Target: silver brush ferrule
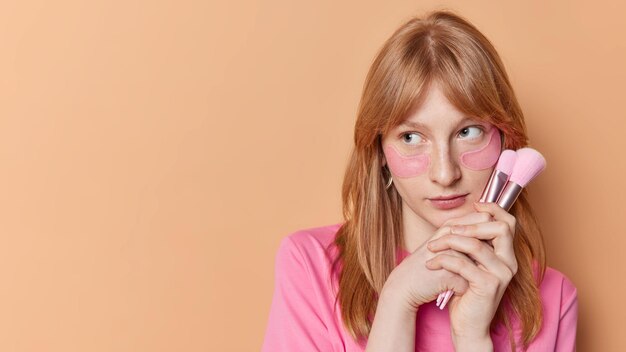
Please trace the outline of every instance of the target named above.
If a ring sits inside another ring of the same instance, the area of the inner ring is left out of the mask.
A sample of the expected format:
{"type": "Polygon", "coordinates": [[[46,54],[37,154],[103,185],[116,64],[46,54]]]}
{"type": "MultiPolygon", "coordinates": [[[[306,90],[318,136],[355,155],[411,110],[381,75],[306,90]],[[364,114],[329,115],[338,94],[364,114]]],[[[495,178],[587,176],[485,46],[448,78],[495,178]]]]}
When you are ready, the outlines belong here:
{"type": "Polygon", "coordinates": [[[496,202],[506,185],[509,178],[509,175],[499,170],[495,169],[491,176],[487,184],[479,201],[482,202],[496,202]]]}
{"type": "Polygon", "coordinates": [[[516,200],[523,189],[523,187],[513,182],[508,182],[497,202],[497,204],[508,212],[513,205],[516,200]]]}

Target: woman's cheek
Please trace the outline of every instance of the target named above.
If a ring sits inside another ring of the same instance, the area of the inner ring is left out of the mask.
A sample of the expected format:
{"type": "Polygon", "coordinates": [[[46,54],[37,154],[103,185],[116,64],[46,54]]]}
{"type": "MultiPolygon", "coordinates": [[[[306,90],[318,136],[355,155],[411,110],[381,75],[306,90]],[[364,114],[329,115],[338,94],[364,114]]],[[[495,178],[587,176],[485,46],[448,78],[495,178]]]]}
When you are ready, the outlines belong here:
{"type": "Polygon", "coordinates": [[[394,176],[401,178],[408,178],[418,176],[426,172],[430,163],[430,158],[428,154],[419,154],[412,156],[407,156],[401,155],[393,145],[387,145],[384,149],[385,157],[390,170],[394,176]]]}
{"type": "Polygon", "coordinates": [[[501,152],[501,139],[499,130],[494,127],[491,129],[489,142],[481,148],[463,153],[459,158],[460,163],[467,168],[473,170],[482,170],[490,168],[494,166],[498,160],[501,152]]]}
{"type": "MultiPolygon", "coordinates": [[[[427,152],[410,156],[402,155],[393,145],[389,144],[384,149],[385,157],[390,170],[394,176],[401,178],[409,178],[421,175],[427,171],[430,165],[430,156],[427,152]]],[[[495,127],[491,129],[489,140],[485,145],[477,149],[465,152],[459,156],[459,163],[466,168],[473,170],[484,170],[493,167],[498,160],[501,152],[501,142],[500,131],[495,127]]]]}

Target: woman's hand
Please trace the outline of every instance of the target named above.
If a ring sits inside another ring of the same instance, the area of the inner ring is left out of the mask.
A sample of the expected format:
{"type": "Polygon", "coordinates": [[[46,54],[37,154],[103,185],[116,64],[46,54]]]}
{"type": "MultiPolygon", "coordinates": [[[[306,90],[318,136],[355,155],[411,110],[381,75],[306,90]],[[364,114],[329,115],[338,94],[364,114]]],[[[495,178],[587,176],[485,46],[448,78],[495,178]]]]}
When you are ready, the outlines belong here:
{"type": "Polygon", "coordinates": [[[451,232],[427,242],[428,249],[439,254],[425,263],[427,268],[436,271],[446,271],[462,276],[470,285],[465,292],[456,291],[449,305],[452,333],[456,345],[459,340],[484,340],[490,338],[489,327],[508,284],[517,271],[517,264],[513,247],[513,239],[516,223],[516,218],[494,203],[475,203],[475,207],[478,212],[447,221],[442,228],[452,227],[451,232]],[[466,254],[466,257],[452,256],[447,253],[451,249],[466,254]],[[481,216],[483,221],[468,224],[470,220],[481,216]]]}
{"type": "MultiPolygon", "coordinates": [[[[382,294],[390,295],[394,297],[392,301],[403,304],[405,309],[414,312],[423,304],[433,301],[441,291],[452,290],[461,293],[466,291],[468,287],[468,282],[463,277],[450,271],[442,270],[430,270],[425,266],[425,262],[430,259],[434,258],[437,253],[434,253],[426,247],[427,241],[407,256],[398,266],[396,266],[385,283],[382,294]]],[[[453,258],[470,260],[465,254],[464,254],[451,249],[447,250],[441,249],[441,253],[453,258]]],[[[432,238],[438,238],[451,233],[451,227],[442,227],[436,231],[432,238]]]]}

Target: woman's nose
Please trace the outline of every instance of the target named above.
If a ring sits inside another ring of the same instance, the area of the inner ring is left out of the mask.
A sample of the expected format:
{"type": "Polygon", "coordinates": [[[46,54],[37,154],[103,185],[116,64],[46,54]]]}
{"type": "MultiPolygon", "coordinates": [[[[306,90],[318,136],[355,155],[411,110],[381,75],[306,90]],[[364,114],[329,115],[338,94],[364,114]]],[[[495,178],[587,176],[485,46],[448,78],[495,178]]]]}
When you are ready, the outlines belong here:
{"type": "Polygon", "coordinates": [[[461,176],[461,171],[458,164],[458,160],[453,156],[448,146],[441,146],[434,149],[431,155],[431,163],[429,171],[429,175],[432,181],[443,186],[452,186],[461,176]]]}

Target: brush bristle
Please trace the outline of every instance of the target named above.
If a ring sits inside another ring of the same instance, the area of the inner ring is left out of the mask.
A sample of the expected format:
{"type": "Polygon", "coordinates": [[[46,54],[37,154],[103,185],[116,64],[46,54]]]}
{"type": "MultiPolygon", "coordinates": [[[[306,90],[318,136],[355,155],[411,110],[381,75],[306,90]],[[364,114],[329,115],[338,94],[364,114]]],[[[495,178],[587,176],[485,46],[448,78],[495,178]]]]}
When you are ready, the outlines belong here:
{"type": "Polygon", "coordinates": [[[515,151],[507,149],[502,152],[498,160],[496,167],[496,169],[508,175],[511,175],[514,166],[516,162],[517,157],[517,153],[515,151]]]}
{"type": "Polygon", "coordinates": [[[526,147],[528,148],[522,148],[517,150],[517,158],[511,175],[509,179],[510,181],[514,182],[522,187],[526,187],[527,184],[546,168],[546,163],[545,159],[539,152],[534,149],[526,147]]]}

